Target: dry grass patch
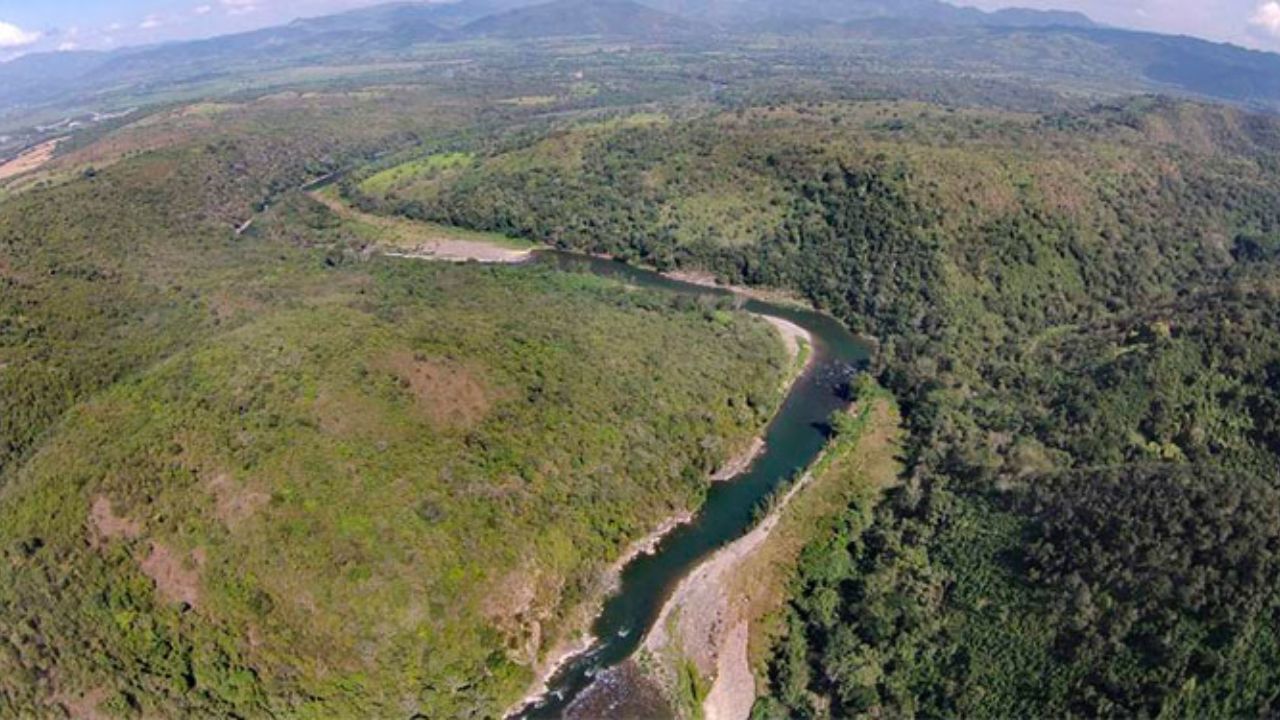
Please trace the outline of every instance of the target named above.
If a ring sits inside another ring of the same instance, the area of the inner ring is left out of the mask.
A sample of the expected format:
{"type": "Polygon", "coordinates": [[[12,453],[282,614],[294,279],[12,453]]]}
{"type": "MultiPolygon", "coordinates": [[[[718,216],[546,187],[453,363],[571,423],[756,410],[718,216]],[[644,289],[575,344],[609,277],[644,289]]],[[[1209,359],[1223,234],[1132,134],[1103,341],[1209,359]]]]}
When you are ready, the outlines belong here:
{"type": "Polygon", "coordinates": [[[0,181],[15,177],[39,168],[52,158],[58,144],[66,138],[57,138],[37,145],[24,151],[16,157],[0,166],[0,181]]]}
{"type": "Polygon", "coordinates": [[[89,521],[98,539],[107,540],[120,538],[133,539],[140,537],[144,529],[140,522],[121,516],[116,515],[110,499],[102,494],[95,498],[90,510],[89,521]]]}
{"type": "Polygon", "coordinates": [[[72,720],[106,720],[113,716],[100,710],[100,705],[112,694],[105,688],[99,687],[80,693],[65,693],[55,697],[54,701],[67,715],[72,720]]]}
{"type": "Polygon", "coordinates": [[[269,494],[251,489],[243,484],[235,481],[225,474],[220,473],[208,482],[208,488],[215,500],[215,515],[227,528],[233,530],[267,504],[270,499],[269,494]]]}
{"type": "Polygon", "coordinates": [[[205,555],[202,549],[198,549],[184,557],[165,544],[153,540],[148,556],[140,563],[140,569],[155,583],[157,594],[167,602],[176,603],[184,603],[193,608],[199,606],[200,594],[200,570],[205,562],[205,555]]]}
{"type": "Polygon", "coordinates": [[[241,317],[247,317],[264,310],[264,303],[248,296],[228,290],[219,290],[208,295],[207,304],[219,323],[232,321],[241,317]]]}
{"type": "Polygon", "coordinates": [[[539,651],[543,648],[543,624],[550,618],[552,611],[559,603],[563,581],[553,573],[542,572],[533,562],[526,561],[521,567],[500,578],[487,593],[481,609],[483,615],[503,634],[509,656],[518,663],[531,666],[538,662],[539,651]]]}
{"type": "Polygon", "coordinates": [[[398,351],[385,356],[378,366],[398,377],[403,387],[413,396],[417,408],[428,421],[440,428],[463,429],[475,426],[485,417],[497,397],[477,374],[461,364],[447,359],[431,358],[406,351],[398,351]]]}
{"type": "Polygon", "coordinates": [[[321,389],[311,406],[311,413],[321,430],[328,435],[339,439],[372,442],[382,441],[391,442],[402,440],[409,432],[408,428],[388,421],[383,407],[373,400],[357,391],[350,389],[321,389]]]}

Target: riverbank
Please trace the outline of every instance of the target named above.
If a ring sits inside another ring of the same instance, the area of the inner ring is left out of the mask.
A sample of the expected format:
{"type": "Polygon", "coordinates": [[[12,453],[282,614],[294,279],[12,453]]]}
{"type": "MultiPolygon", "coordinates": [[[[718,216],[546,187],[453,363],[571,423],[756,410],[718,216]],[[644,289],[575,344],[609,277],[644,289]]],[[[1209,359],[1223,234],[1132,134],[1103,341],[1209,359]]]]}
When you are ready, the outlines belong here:
{"type": "MultiPolygon", "coordinates": [[[[590,650],[597,640],[587,629],[607,597],[619,589],[619,579],[624,568],[641,555],[652,554],[667,535],[693,520],[693,513],[685,511],[666,519],[648,535],[632,543],[602,574],[596,585],[599,589],[593,597],[574,612],[574,625],[584,629],[572,636],[573,640],[563,642],[549,651],[547,657],[534,668],[535,680],[523,699],[502,714],[509,718],[547,694],[549,681],[566,663],[590,650]]],[[[793,323],[767,315],[757,315],[777,330],[787,352],[790,368],[782,383],[783,398],[813,363],[813,353],[808,351],[815,342],[810,332],[793,323]]],[[[765,449],[765,440],[757,435],[746,449],[726,462],[722,468],[709,476],[711,482],[728,481],[747,469],[765,449]]]]}
{"type": "MultiPolygon", "coordinates": [[[[783,341],[791,367],[781,383],[781,395],[785,398],[791,386],[813,365],[815,355],[812,350],[814,339],[810,332],[792,322],[771,315],[755,314],[777,330],[783,341]]],[[[724,465],[710,476],[711,482],[727,482],[747,471],[767,447],[763,436],[756,436],[748,447],[728,460],[724,465]]]]}
{"type": "Polygon", "coordinates": [[[785,586],[805,545],[842,509],[857,501],[871,508],[882,489],[895,481],[898,469],[896,459],[899,417],[891,400],[883,395],[861,401],[855,409],[857,436],[838,438],[800,479],[774,504],[774,509],[747,534],[713,554],[680,582],[643,644],[639,666],[646,669],[650,680],[662,687],[679,715],[701,715],[709,720],[746,720],[756,698],[756,673],[778,628],[771,626],[785,601],[785,586]],[[706,693],[690,692],[690,687],[702,687],[706,693]],[[698,682],[689,682],[689,673],[697,674],[698,682]]]}
{"type": "Polygon", "coordinates": [[[493,264],[516,264],[525,262],[532,258],[535,249],[532,245],[501,236],[453,228],[396,217],[370,214],[354,208],[339,197],[332,185],[306,193],[310,197],[320,203],[351,226],[354,231],[368,239],[375,249],[385,256],[390,257],[448,262],[475,262],[493,264]]]}
{"type": "Polygon", "coordinates": [[[720,283],[712,273],[698,270],[677,270],[662,273],[665,277],[706,288],[724,290],[743,296],[770,303],[808,309],[813,308],[810,303],[795,293],[777,288],[763,288],[720,283]]]}
{"type": "MultiPolygon", "coordinates": [[[[575,619],[571,624],[583,628],[588,627],[597,614],[604,599],[618,589],[622,570],[631,562],[642,555],[652,554],[666,535],[693,519],[693,513],[684,511],[669,518],[647,535],[633,542],[598,578],[593,600],[580,606],[574,611],[575,619]]],[[[528,705],[536,701],[548,691],[547,683],[568,661],[590,650],[596,639],[588,630],[584,629],[577,634],[553,647],[546,656],[534,669],[535,679],[534,684],[520,701],[507,708],[502,717],[509,717],[528,705]]]]}

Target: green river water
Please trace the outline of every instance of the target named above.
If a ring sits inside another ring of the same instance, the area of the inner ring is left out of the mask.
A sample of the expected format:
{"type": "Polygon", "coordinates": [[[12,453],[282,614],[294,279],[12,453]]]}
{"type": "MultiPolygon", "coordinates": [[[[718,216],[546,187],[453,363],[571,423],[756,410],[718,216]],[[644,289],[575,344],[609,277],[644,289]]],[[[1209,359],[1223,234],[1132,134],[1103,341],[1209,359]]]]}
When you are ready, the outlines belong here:
{"type": "MultiPolygon", "coordinates": [[[[550,680],[548,692],[512,717],[533,719],[562,717],[585,692],[600,692],[602,683],[622,684],[615,669],[636,651],[676,584],[705,557],[751,530],[757,505],[781,485],[796,477],[816,459],[828,440],[827,422],[833,412],[847,405],[839,391],[866,362],[871,350],[837,321],[820,313],[752,299],[746,302],[747,311],[785,319],[809,330],[814,340],[813,359],[808,369],[795,383],[766,431],[766,448],[748,470],[728,482],[714,484],[692,522],[679,527],[664,538],[653,554],[639,556],[623,569],[619,591],[608,600],[592,628],[596,641],[588,651],[569,660],[550,680]]],[[[726,295],[729,291],[682,282],[614,261],[552,251],[538,251],[533,262],[611,277],[635,285],[695,296],[726,295]]]]}

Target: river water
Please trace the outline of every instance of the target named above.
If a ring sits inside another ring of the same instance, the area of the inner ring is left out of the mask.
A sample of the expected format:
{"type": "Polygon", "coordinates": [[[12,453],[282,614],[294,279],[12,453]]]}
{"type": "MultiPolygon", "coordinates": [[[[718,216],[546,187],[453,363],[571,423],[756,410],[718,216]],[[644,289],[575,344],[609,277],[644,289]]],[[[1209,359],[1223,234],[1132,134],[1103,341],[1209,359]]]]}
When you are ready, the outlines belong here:
{"type": "MultiPolygon", "coordinates": [[[[839,391],[867,361],[871,350],[833,318],[816,312],[752,299],[746,301],[745,310],[790,321],[808,330],[814,339],[813,362],[792,388],[766,431],[766,448],[749,469],[728,482],[715,483],[693,521],[668,534],[651,555],[640,555],[623,569],[619,591],[607,600],[592,629],[597,641],[588,651],[571,659],[550,679],[548,692],[512,717],[532,720],[563,717],[565,710],[607,670],[623,663],[639,647],[677,583],[705,557],[751,530],[757,505],[774,490],[806,469],[817,457],[827,441],[827,422],[833,412],[847,405],[839,391]]],[[[695,296],[727,296],[729,291],[682,282],[617,262],[552,251],[537,251],[534,262],[564,269],[612,277],[634,285],[695,296]]]]}

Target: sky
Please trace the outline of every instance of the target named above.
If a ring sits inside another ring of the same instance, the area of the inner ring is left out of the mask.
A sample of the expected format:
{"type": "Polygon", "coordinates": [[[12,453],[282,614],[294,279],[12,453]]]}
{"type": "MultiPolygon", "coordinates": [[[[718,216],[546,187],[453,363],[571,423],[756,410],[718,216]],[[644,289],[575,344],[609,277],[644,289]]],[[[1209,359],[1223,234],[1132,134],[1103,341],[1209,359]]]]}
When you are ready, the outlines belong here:
{"type": "MultiPolygon", "coordinates": [[[[1118,27],[1194,36],[1265,50],[1280,51],[1280,0],[1016,0],[1016,5],[1041,9],[1069,9],[1084,12],[1096,21],[1118,27]]],[[[1010,5],[1012,0],[961,0],[956,4],[965,4],[991,10],[1010,5]]]]}
{"type": "MultiPolygon", "coordinates": [[[[299,17],[322,15],[384,0],[0,0],[0,60],[35,51],[101,49],[212,36],[284,23],[299,17]]],[[[1014,4],[1030,7],[1079,10],[1104,23],[1120,27],[1193,35],[1255,48],[1280,51],[1280,0],[953,0],[957,3],[992,9],[1014,4]]]]}
{"type": "Polygon", "coordinates": [[[0,60],[32,51],[105,49],[218,35],[281,24],[300,17],[323,15],[387,0],[0,0],[0,60]]]}

